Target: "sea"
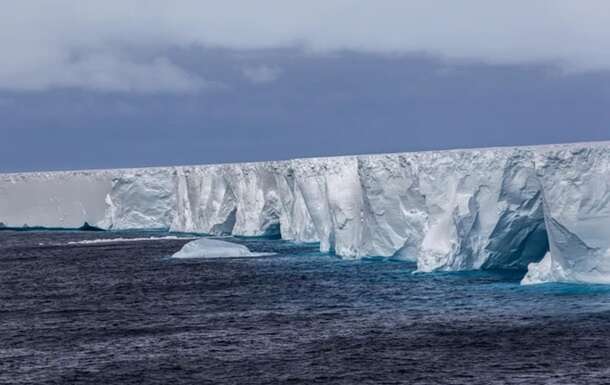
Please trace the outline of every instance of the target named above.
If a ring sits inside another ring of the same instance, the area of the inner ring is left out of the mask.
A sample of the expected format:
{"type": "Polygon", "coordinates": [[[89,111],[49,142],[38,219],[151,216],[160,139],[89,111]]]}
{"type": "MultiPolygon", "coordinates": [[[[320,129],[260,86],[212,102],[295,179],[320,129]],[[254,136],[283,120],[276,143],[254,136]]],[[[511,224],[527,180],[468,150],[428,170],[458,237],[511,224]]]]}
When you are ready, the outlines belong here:
{"type": "Polygon", "coordinates": [[[276,239],[252,238],[223,238],[271,255],[246,258],[174,259],[170,257],[194,236],[161,232],[0,231],[0,384],[444,384],[610,384],[610,286],[555,284],[520,286],[523,271],[490,271],[417,273],[414,263],[378,258],[347,260],[319,252],[318,244],[298,244],[276,239]]]}

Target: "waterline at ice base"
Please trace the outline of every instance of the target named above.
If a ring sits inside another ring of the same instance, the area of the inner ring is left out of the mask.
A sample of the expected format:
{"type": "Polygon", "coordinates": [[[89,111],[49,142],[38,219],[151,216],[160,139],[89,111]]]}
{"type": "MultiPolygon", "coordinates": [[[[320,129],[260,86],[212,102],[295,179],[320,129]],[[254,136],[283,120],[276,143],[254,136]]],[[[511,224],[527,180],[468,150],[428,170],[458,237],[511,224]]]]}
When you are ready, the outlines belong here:
{"type": "Polygon", "coordinates": [[[300,159],[254,163],[85,171],[0,174],[0,221],[7,227],[39,226],[53,228],[77,228],[86,223],[102,229],[159,229],[215,235],[252,236],[275,236],[296,242],[319,242],[321,251],[350,259],[377,256],[415,261],[420,272],[490,269],[528,269],[522,283],[528,284],[549,282],[610,283],[610,142],[523,147],[513,147],[300,159]]]}

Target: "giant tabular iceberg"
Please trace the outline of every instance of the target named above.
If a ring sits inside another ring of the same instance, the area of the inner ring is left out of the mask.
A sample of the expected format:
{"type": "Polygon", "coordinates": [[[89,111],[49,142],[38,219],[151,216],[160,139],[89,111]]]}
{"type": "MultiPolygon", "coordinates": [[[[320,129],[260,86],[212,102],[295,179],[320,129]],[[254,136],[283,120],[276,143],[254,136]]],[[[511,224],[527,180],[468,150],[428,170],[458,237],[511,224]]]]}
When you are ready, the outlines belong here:
{"type": "Polygon", "coordinates": [[[382,256],[416,261],[419,271],[489,269],[529,269],[523,283],[558,281],[610,283],[610,142],[540,146],[440,151],[287,160],[271,162],[95,171],[45,172],[0,175],[0,221],[9,226],[77,227],[86,222],[106,229],[159,228],[177,231],[246,236],[279,235],[284,239],[299,242],[319,242],[321,250],[346,258],[382,256]]]}

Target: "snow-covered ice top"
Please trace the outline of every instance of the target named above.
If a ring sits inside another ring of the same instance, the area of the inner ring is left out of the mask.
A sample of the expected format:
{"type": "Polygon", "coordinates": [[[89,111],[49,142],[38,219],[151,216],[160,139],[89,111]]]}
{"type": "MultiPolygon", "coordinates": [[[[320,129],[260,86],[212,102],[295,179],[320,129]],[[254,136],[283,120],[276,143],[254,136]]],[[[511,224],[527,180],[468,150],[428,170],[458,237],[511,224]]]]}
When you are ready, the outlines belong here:
{"type": "Polygon", "coordinates": [[[217,258],[240,257],[254,257],[268,255],[268,253],[253,253],[246,246],[235,243],[214,239],[202,238],[190,242],[184,245],[181,250],[172,255],[172,258],[217,258]]]}
{"type": "Polygon", "coordinates": [[[107,229],[160,228],[176,231],[253,236],[279,233],[283,239],[301,242],[320,242],[320,249],[347,258],[383,256],[417,261],[419,271],[507,268],[530,268],[524,283],[554,280],[577,282],[610,282],[610,142],[440,151],[302,159],[269,162],[115,170],[29,173],[0,175],[0,221],[9,226],[79,227],[85,222],[107,229]]]}

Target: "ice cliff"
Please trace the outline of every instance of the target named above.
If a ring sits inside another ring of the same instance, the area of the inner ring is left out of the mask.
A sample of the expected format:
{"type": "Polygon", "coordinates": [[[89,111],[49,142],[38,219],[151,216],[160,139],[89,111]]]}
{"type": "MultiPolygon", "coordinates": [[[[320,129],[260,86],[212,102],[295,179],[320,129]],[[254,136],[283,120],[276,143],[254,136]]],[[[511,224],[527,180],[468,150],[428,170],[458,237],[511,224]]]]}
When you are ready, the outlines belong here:
{"type": "Polygon", "coordinates": [[[610,142],[540,146],[440,151],[291,160],[272,162],[96,171],[47,172],[0,175],[0,221],[9,226],[80,227],[84,222],[107,229],[157,228],[177,231],[248,236],[276,235],[298,242],[320,242],[320,249],[347,258],[382,256],[416,261],[420,271],[510,268],[529,268],[523,283],[558,281],[610,283],[610,142]]]}

